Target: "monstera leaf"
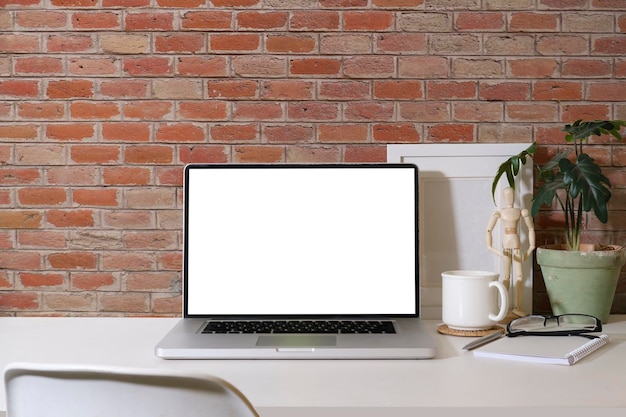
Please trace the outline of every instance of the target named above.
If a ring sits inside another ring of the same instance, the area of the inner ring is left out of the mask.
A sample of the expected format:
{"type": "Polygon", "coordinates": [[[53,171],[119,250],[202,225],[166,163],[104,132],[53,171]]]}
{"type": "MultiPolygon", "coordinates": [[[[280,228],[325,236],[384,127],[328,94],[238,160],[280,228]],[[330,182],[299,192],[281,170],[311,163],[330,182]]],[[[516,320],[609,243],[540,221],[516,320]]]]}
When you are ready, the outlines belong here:
{"type": "Polygon", "coordinates": [[[607,203],[611,196],[609,189],[610,185],[609,179],[601,173],[601,169],[588,154],[583,153],[579,155],[575,164],[566,159],[559,160],[559,168],[563,175],[563,183],[572,198],[577,198],[580,196],[582,200],[582,207],[585,212],[593,211],[600,222],[605,223],[608,221],[608,216],[607,203]]]}

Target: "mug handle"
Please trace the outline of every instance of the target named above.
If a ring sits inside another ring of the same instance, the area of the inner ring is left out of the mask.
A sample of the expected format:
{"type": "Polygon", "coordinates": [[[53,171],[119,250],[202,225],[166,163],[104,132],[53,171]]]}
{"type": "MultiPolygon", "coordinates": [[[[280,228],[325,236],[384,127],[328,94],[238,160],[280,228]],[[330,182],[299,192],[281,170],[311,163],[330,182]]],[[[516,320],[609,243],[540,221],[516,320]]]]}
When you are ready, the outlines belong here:
{"type": "Polygon", "coordinates": [[[500,301],[500,310],[497,315],[489,314],[489,319],[493,321],[498,322],[504,319],[508,312],[508,297],[507,290],[501,282],[497,281],[489,281],[489,287],[495,287],[498,289],[500,301]]]}

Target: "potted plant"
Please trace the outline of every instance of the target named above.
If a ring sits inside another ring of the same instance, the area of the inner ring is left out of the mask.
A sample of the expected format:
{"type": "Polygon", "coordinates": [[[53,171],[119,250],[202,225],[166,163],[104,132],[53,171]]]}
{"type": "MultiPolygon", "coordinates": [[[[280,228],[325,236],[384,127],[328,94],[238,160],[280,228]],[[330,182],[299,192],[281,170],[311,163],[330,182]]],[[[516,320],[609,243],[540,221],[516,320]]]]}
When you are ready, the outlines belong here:
{"type": "MultiPolygon", "coordinates": [[[[621,120],[607,120],[585,121],[580,120],[564,126],[565,140],[571,147],[558,153],[543,166],[537,166],[536,177],[539,183],[532,201],[531,216],[535,217],[543,205],[562,211],[565,231],[561,244],[538,247],[536,253],[537,262],[541,269],[553,314],[582,313],[596,316],[603,322],[607,321],[622,266],[626,259],[623,246],[612,245],[586,245],[580,242],[587,213],[592,213],[601,223],[608,223],[608,203],[611,197],[609,179],[603,174],[600,166],[583,150],[590,136],[608,134],[621,141],[622,137],[620,131],[626,122],[621,120]]],[[[536,148],[534,142],[528,149],[508,159],[499,167],[492,186],[493,194],[501,177],[505,176],[510,186],[514,188],[514,180],[521,166],[535,154],[536,148]]]]}

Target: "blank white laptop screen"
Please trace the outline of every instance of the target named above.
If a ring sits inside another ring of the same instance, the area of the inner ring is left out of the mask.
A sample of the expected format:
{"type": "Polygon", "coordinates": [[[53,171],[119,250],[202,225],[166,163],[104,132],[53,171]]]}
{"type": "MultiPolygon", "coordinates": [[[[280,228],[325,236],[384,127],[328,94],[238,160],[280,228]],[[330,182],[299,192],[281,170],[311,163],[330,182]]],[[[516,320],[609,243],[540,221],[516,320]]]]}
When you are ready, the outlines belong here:
{"type": "Polygon", "coordinates": [[[185,316],[237,316],[404,315],[417,316],[417,169],[414,165],[396,164],[373,165],[189,165],[185,171],[185,316]]]}

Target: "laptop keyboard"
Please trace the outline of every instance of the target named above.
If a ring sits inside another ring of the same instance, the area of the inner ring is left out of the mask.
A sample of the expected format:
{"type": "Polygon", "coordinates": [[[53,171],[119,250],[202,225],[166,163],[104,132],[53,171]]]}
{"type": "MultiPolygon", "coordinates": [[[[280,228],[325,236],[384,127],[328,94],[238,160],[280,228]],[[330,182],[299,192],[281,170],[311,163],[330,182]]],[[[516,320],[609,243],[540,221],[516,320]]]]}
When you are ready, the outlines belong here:
{"type": "Polygon", "coordinates": [[[287,320],[273,320],[251,321],[226,320],[222,321],[209,321],[201,333],[218,334],[227,334],[231,333],[240,334],[280,334],[291,333],[314,334],[391,334],[396,333],[392,321],[364,320],[287,320]]]}

